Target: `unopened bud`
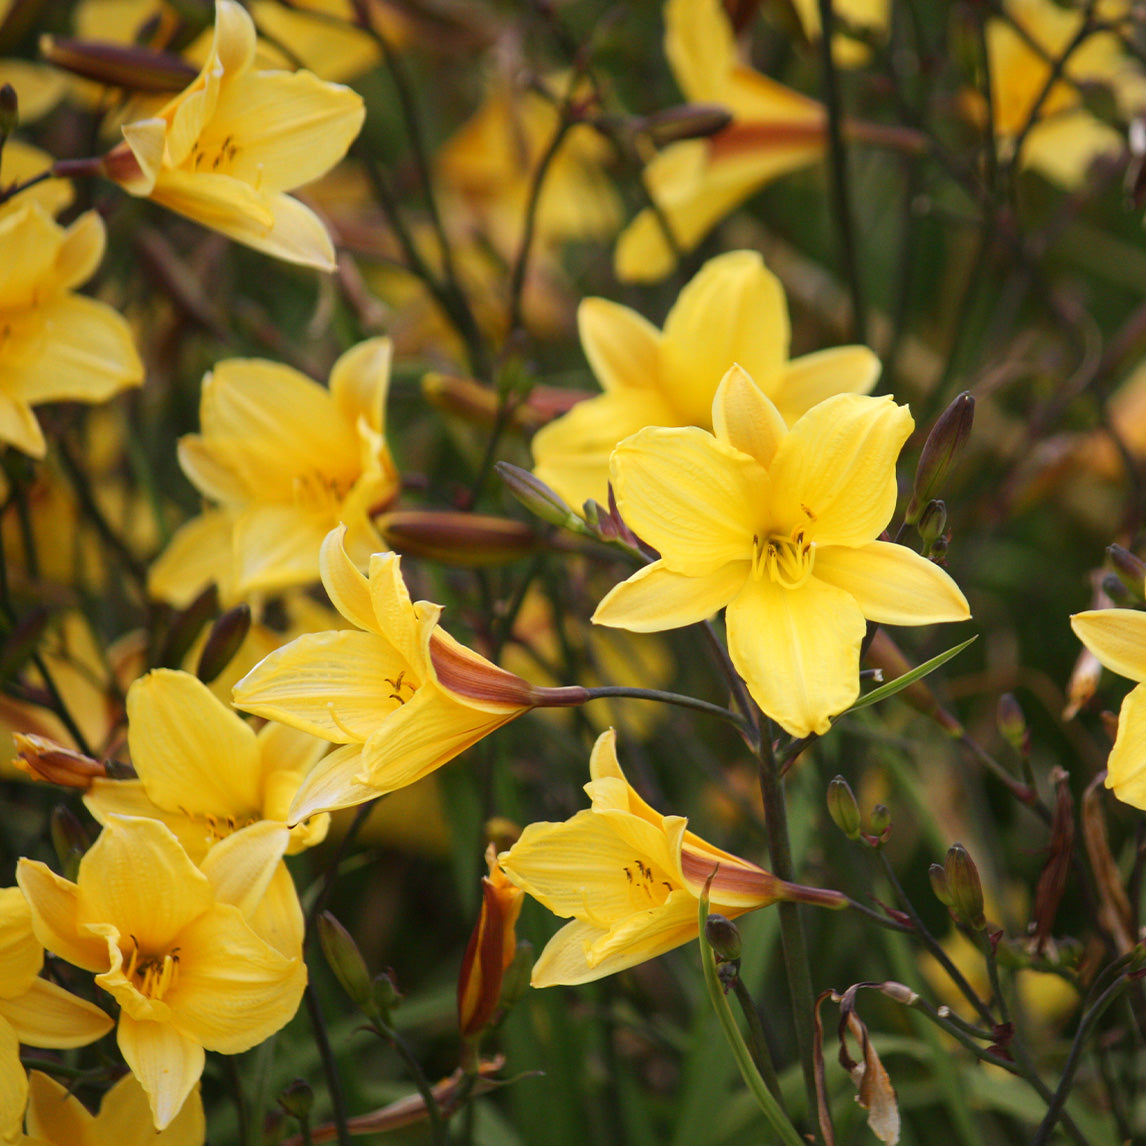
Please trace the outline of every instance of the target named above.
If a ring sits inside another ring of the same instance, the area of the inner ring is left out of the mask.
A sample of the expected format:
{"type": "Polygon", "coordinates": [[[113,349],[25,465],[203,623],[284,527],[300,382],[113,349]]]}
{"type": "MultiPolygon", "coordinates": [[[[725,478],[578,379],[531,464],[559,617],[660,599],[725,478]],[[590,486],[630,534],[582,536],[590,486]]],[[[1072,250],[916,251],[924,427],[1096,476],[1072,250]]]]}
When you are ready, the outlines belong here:
{"type": "Polygon", "coordinates": [[[371,999],[384,1021],[389,1024],[391,1011],[398,1006],[404,997],[398,986],[392,969],[388,968],[375,976],[371,983],[371,999]]]}
{"type": "Polygon", "coordinates": [[[313,1104],[313,1091],[309,1083],[305,1079],[297,1078],[284,1088],[278,1097],[278,1103],[285,1112],[303,1123],[308,1123],[313,1104]]]}
{"type": "Polygon", "coordinates": [[[955,843],[948,851],[944,866],[944,870],[953,908],[963,921],[976,930],[981,930],[985,925],[983,892],[977,867],[967,851],[961,844],[955,843]]]}
{"type": "Polygon", "coordinates": [[[92,843],[88,831],[76,815],[63,805],[56,805],[52,810],[50,817],[50,836],[59,862],[61,875],[74,882],[78,876],[80,862],[92,843]]]}
{"type": "Polygon", "coordinates": [[[61,38],[45,35],[40,40],[41,53],[47,61],[57,67],[98,83],[141,92],[172,93],[183,91],[196,76],[196,69],[178,55],[133,45],[120,45],[105,41],[88,41],[61,38]]]}
{"type": "Polygon", "coordinates": [[[918,994],[901,982],[893,981],[885,981],[878,987],[882,994],[903,1005],[910,1006],[914,1004],[918,998],[918,994]]]}
{"type": "Polygon", "coordinates": [[[927,503],[922,512],[916,526],[918,532],[922,540],[924,551],[929,551],[934,544],[945,532],[947,521],[947,511],[945,503],[941,500],[932,500],[927,503]]]}
{"type": "Polygon", "coordinates": [[[328,964],[341,985],[353,1002],[361,1008],[368,1009],[374,1000],[372,985],[366,964],[353,938],[338,920],[328,911],[324,911],[317,919],[320,943],[328,964]]]}
{"type": "Polygon", "coordinates": [[[504,1013],[520,1000],[529,988],[534,961],[534,947],[528,940],[521,940],[517,943],[513,959],[503,973],[500,1000],[500,1009],[504,1013]]]}
{"type": "Polygon", "coordinates": [[[948,883],[945,868],[937,863],[932,863],[928,871],[933,892],[938,900],[949,908],[954,906],[950,889],[948,883]]]}
{"type": "Polygon", "coordinates": [[[375,523],[388,546],[396,552],[458,566],[472,567],[503,564],[528,555],[537,548],[537,537],[527,524],[510,519],[453,511],[413,510],[397,510],[378,516],[375,523]]]}
{"type": "Polygon", "coordinates": [[[1137,603],[1142,603],[1146,596],[1146,564],[1134,554],[1121,546],[1114,544],[1107,548],[1106,553],[1113,571],[1127,591],[1137,603]]]}
{"type": "Polygon", "coordinates": [[[238,652],[249,632],[251,624],[251,610],[248,604],[242,603],[222,614],[215,622],[200,655],[196,674],[203,683],[209,684],[220,675],[238,652]]]}
{"type": "Polygon", "coordinates": [[[940,536],[933,541],[928,547],[926,555],[928,558],[940,564],[943,564],[948,551],[948,539],[944,536],[940,536]]]}
{"type": "Polygon", "coordinates": [[[9,83],[5,83],[0,86],[0,146],[15,131],[19,121],[18,98],[15,88],[9,83]]]}
{"type": "Polygon", "coordinates": [[[714,913],[707,916],[705,924],[705,938],[714,951],[718,962],[724,963],[738,961],[741,956],[742,944],[740,932],[735,923],[722,914],[714,913]]]}
{"type": "Polygon", "coordinates": [[[1111,604],[1121,607],[1132,607],[1135,603],[1135,599],[1120,578],[1114,572],[1107,572],[1102,577],[1100,583],[1102,592],[1108,597],[1111,604]]]}
{"type": "Polygon", "coordinates": [[[913,493],[906,512],[906,520],[912,524],[917,523],[925,506],[939,492],[952,465],[962,452],[972,429],[975,401],[969,392],[965,391],[956,397],[936,421],[923,447],[914,480],[913,493]]]}
{"type": "Polygon", "coordinates": [[[884,804],[876,804],[873,808],[869,822],[869,830],[872,835],[877,837],[884,843],[890,834],[892,823],[891,811],[884,804]]]}
{"type": "Polygon", "coordinates": [[[703,104],[699,103],[672,107],[650,115],[638,121],[637,127],[658,150],[683,140],[711,137],[729,125],[733,117],[727,108],[718,104],[703,104]]]}
{"type": "Polygon", "coordinates": [[[859,839],[861,828],[861,815],[855,796],[846,779],[841,775],[837,775],[829,784],[827,792],[827,804],[830,815],[835,825],[851,840],[859,839]]]}
{"type": "Polygon", "coordinates": [[[1000,733],[1016,751],[1025,756],[1030,751],[1030,737],[1023,712],[1014,695],[1008,692],[1001,695],[997,707],[997,726],[1000,733]]]}
{"type": "Polygon", "coordinates": [[[154,667],[179,668],[202,629],[218,611],[218,595],[214,584],[205,589],[189,605],[174,615],[154,667]]]}
{"type": "Polygon", "coordinates": [[[526,509],[542,520],[554,525],[584,533],[584,526],[572,509],[552,489],[530,472],[505,462],[498,462],[495,466],[496,471],[511,493],[526,509]]]}
{"type": "Polygon", "coordinates": [[[106,778],[108,774],[105,764],[48,738],[32,734],[13,733],[17,753],[13,762],[15,766],[35,779],[65,787],[87,790],[95,778],[106,778]]]}

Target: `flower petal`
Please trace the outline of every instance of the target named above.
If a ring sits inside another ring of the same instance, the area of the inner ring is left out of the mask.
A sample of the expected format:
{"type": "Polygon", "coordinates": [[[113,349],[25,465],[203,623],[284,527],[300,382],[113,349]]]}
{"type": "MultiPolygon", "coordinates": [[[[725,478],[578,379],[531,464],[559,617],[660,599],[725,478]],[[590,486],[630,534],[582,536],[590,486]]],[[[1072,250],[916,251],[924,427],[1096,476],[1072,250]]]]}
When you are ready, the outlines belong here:
{"type": "Polygon", "coordinates": [[[118,1044],[126,1062],[146,1093],[156,1130],[163,1130],[175,1119],[201,1076],[205,1060],[204,1049],[199,1043],[176,1030],[168,1024],[133,1019],[128,1013],[121,1013],[118,1029],[118,1044]]]}
{"type": "Polygon", "coordinates": [[[1107,763],[1106,787],[1111,788],[1118,799],[1137,808],[1146,810],[1146,686],[1139,685],[1126,696],[1120,709],[1117,735],[1107,763]]]}
{"type": "Polygon", "coordinates": [[[21,994],[28,989],[38,976],[43,964],[43,950],[33,931],[31,910],[20,887],[0,888],[0,1000],[21,994]]]}
{"type": "Polygon", "coordinates": [[[167,547],[148,570],[148,590],[151,595],[180,609],[187,607],[207,585],[218,581],[221,597],[226,600],[231,598],[232,539],[234,516],[230,511],[207,510],[179,527],[167,547]]]}
{"type": "Polygon", "coordinates": [[[0,390],[0,442],[10,444],[31,457],[42,458],[46,455],[46,443],[36,417],[28,403],[0,390]]]}
{"type": "Polygon", "coordinates": [[[615,587],[602,599],[592,617],[592,623],[639,632],[652,632],[681,627],[707,619],[734,598],[750,575],[750,561],[731,561],[708,574],[695,576],[666,569],[660,561],[642,569],[615,587]]]}
{"type": "Polygon", "coordinates": [[[345,525],[339,525],[327,535],[320,549],[319,566],[322,582],[333,605],[350,622],[365,631],[383,635],[374,611],[369,582],[350,559],[344,548],[344,539],[347,531],[345,525]]]}
{"type": "Polygon", "coordinates": [[[1071,616],[1071,626],[1077,636],[1105,667],[1114,672],[1140,683],[1146,681],[1146,613],[1129,609],[1107,609],[1082,612],[1071,616]]]}
{"type": "MultiPolygon", "coordinates": [[[[99,1138],[92,1142],[92,1146],[153,1146],[204,1146],[206,1132],[204,1112],[198,1086],[194,1086],[179,1113],[162,1132],[141,1142],[137,1138],[150,1115],[147,1096],[136,1078],[129,1073],[118,1081],[103,1097],[97,1122],[99,1138]]],[[[77,1141],[69,1138],[55,1138],[50,1141],[77,1141]]]]}
{"type": "Polygon", "coordinates": [[[361,417],[375,434],[385,435],[385,410],[390,380],[392,345],[389,338],[380,337],[364,341],[346,351],[335,363],[330,374],[330,392],[341,417],[347,425],[356,426],[361,417]]]}
{"type": "Polygon", "coordinates": [[[830,348],[794,359],[783,367],[779,378],[770,391],[770,395],[787,424],[792,425],[811,407],[836,394],[843,393],[870,394],[881,374],[881,362],[874,352],[863,346],[843,346],[830,348]]]}
{"type": "Polygon", "coordinates": [[[371,556],[369,567],[369,583],[373,612],[376,619],[376,629],[407,663],[413,671],[424,679],[432,673],[429,658],[429,641],[442,611],[442,606],[422,601],[412,605],[407,587],[401,573],[400,558],[394,553],[379,553],[371,556]]]}
{"type": "Polygon", "coordinates": [[[28,1095],[28,1082],[20,1057],[19,1038],[8,1024],[0,1019],[0,1143],[17,1143],[21,1141],[24,1121],[23,1115],[28,1095]]]}
{"type": "Polygon", "coordinates": [[[584,299],[578,307],[577,320],[581,344],[594,375],[606,393],[631,389],[654,390],[659,379],[661,333],[646,319],[634,310],[606,299],[593,297],[584,299]]]}
{"type": "Polygon", "coordinates": [[[20,858],[17,868],[17,882],[27,899],[32,912],[33,925],[37,939],[47,948],[67,961],[88,971],[105,971],[108,966],[107,944],[104,940],[79,930],[77,916],[78,886],[55,874],[41,862],[20,858]]]}
{"type": "Polygon", "coordinates": [[[773,460],[770,470],[776,518],[784,531],[811,523],[812,536],[818,545],[864,545],[877,537],[891,518],[897,497],[895,462],[914,425],[907,407],[895,405],[892,399],[841,393],[813,407],[791,427],[773,460]]]}
{"type": "Polygon", "coordinates": [[[831,717],[851,706],[859,692],[859,649],[866,631],[865,620],[853,596],[813,577],[798,589],[788,590],[766,579],[750,579],[742,593],[729,604],[726,615],[729,654],[762,710],[795,737],[828,731],[831,717]]]}
{"type": "MultiPolygon", "coordinates": [[[[58,1082],[40,1071],[31,1071],[28,1077],[27,1133],[33,1139],[41,1139],[47,1143],[66,1143],[87,1144],[95,1141],[92,1137],[96,1121],[80,1101],[58,1082]]],[[[144,1113],[151,1119],[145,1104],[144,1113]]]]}
{"type": "Polygon", "coordinates": [[[969,619],[970,614],[966,599],[951,578],[942,568],[905,546],[874,540],[863,547],[853,548],[835,546],[817,547],[815,554],[814,577],[847,592],[854,597],[867,620],[894,625],[916,625],[969,619]]]}
{"type": "Polygon", "coordinates": [[[780,443],[787,432],[787,424],[774,404],[755,383],[752,377],[737,363],[732,366],[723,377],[712,404],[712,418],[715,436],[732,447],[756,459],[762,467],[768,468],[780,443]]]}
{"type": "Polygon", "coordinates": [[[341,746],[325,756],[300,784],[287,815],[287,822],[293,826],[318,813],[354,806],[370,801],[380,794],[374,787],[358,778],[363,772],[362,760],[364,745],[358,742],[341,746]]]}
{"type": "Polygon", "coordinates": [[[234,570],[237,592],[244,595],[259,591],[272,592],[318,580],[319,573],[319,551],[323,540],[335,523],[336,510],[309,511],[299,505],[265,504],[250,505],[235,515],[233,528],[234,570]]]}
{"type": "Polygon", "coordinates": [[[648,428],[618,444],[611,459],[611,475],[619,509],[627,523],[641,539],[660,552],[664,565],[677,572],[699,575],[710,573],[729,562],[749,558],[762,513],[766,511],[770,493],[769,475],[754,459],[722,443],[701,429],[689,428],[648,428]]]}
{"type": "Polygon", "coordinates": [[[102,1037],[114,1026],[114,1021],[98,1006],[74,995],[59,985],[44,979],[36,979],[27,991],[17,997],[0,999],[0,1016],[8,1022],[20,1037],[21,1042],[35,1047],[68,1048],[84,1046],[102,1037]]]}

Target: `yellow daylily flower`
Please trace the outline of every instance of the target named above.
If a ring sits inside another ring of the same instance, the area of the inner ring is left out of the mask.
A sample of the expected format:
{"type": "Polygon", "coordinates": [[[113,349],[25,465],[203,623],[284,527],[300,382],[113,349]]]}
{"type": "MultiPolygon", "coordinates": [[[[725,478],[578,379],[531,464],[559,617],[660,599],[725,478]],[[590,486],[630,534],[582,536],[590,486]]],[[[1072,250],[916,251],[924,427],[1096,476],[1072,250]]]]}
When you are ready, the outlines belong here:
{"type": "Polygon", "coordinates": [[[124,141],[104,158],[104,172],[133,195],[147,197],[237,241],[285,260],[330,271],[335,267],[333,244],[321,220],[308,208],[286,193],[318,178],[340,161],[361,128],[365,113],[362,98],[346,87],[322,81],[311,73],[255,70],[256,35],[252,19],[235,0],[217,0],[214,39],[209,57],[196,80],[155,115],[123,126],[124,141]]]}
{"type": "Polygon", "coordinates": [[[1107,668],[1138,683],[1123,700],[1120,710],[1116,738],[1108,759],[1105,786],[1112,789],[1117,799],[1146,811],[1146,613],[1132,609],[1112,608],[1086,611],[1071,616],[1071,626],[1079,640],[1107,668]]]}
{"type": "MultiPolygon", "coordinates": [[[[670,227],[678,249],[686,252],[694,248],[717,222],[772,179],[820,160],[826,148],[826,115],[822,105],[770,79],[739,62],[731,24],[719,0],[668,0],[665,6],[666,35],[665,51],[678,84],[689,103],[721,105],[733,115],[732,123],[708,139],[685,140],[663,149],[645,169],[643,180],[670,227]]],[[[624,281],[656,281],[672,271],[676,258],[655,212],[645,208],[619,237],[614,256],[615,274],[624,281]]]]}
{"type": "Polygon", "coordinates": [[[687,830],[687,818],[659,814],[646,803],[626,780],[616,756],[614,731],[608,730],[597,739],[590,760],[591,781],[584,787],[593,804],[564,823],[537,823],[527,826],[518,841],[498,859],[509,880],[559,916],[572,919],[548,943],[534,967],[531,982],[536,987],[589,982],[649,960],[697,937],[699,899],[711,875],[710,909],[731,918],[781,900],[797,900],[835,908],[847,905],[841,893],[788,883],[752,863],[717,848],[687,830]]]}
{"type": "Polygon", "coordinates": [[[250,921],[275,872],[288,838],[285,827],[264,821],[232,835],[212,848],[199,869],[166,826],[154,819],[111,816],[97,840],[81,860],[76,883],[64,879],[39,862],[21,858],[16,877],[29,902],[37,938],[60,957],[96,974],[96,981],[120,1006],[117,1044],[146,1093],[156,1130],[171,1125],[202,1073],[205,1048],[232,1055],[251,1048],[282,1027],[295,1013],[307,979],[301,955],[301,914],[291,953],[284,953],[256,931],[250,921]]]}
{"type": "Polygon", "coordinates": [[[235,706],[342,745],[319,763],[302,784],[287,818],[292,824],[318,812],[356,805],[415,782],[498,728],[540,703],[582,703],[585,690],[537,688],[464,647],[437,626],[442,607],[425,601],[411,602],[396,554],[375,554],[370,558],[369,579],[361,574],[344,549],[342,526],[326,537],[320,556],[322,582],[334,606],[359,629],[304,635],[266,658],[234,687],[235,706]]]}
{"type": "Polygon", "coordinates": [[[158,1132],[154,1128],[146,1094],[134,1075],[129,1074],[118,1080],[103,1096],[98,1114],[94,1115],[65,1087],[42,1072],[34,1071],[29,1074],[29,1097],[27,1115],[27,1138],[17,1139],[18,1146],[203,1146],[206,1134],[204,1112],[198,1086],[194,1087],[179,1113],[165,1129],[158,1132]]]}
{"type": "Polygon", "coordinates": [[[636,311],[601,298],[584,299],[577,312],[583,350],[605,393],[577,404],[570,412],[543,428],[533,439],[535,473],[573,507],[591,498],[607,505],[608,458],[616,443],[647,426],[697,426],[711,431],[712,399],[724,372],[737,361],[771,400],[789,426],[818,401],[840,392],[869,393],[878,379],[881,364],[875,354],[861,345],[834,348],[788,360],[790,327],[783,287],[755,251],[733,251],[709,260],[681,292],[660,332],[636,311]]]}
{"type": "Polygon", "coordinates": [[[592,621],[635,631],[656,631],[699,622],[725,606],[728,649],[734,664],[761,709],[794,736],[826,732],[833,716],[848,708],[859,694],[859,650],[868,621],[912,625],[967,619],[967,600],[944,570],[906,547],[876,540],[891,518],[896,502],[895,458],[915,425],[907,409],[885,399],[844,393],[820,402],[788,428],[774,405],[738,366],[723,379],[713,402],[714,435],[694,427],[646,429],[621,443],[613,453],[611,471],[618,507],[629,526],[662,556],[616,587],[600,602],[592,621]]]}
{"type": "MultiPolygon", "coordinates": [[[[1087,111],[1077,84],[1083,81],[1110,85],[1124,114],[1130,114],[1142,106],[1142,70],[1131,67],[1116,35],[1106,32],[1090,35],[1069,57],[1060,77],[1043,96],[1055,62],[1074,40],[1087,16],[1083,10],[1062,8],[1048,0],[1006,0],[1008,19],[989,19],[986,30],[995,134],[1004,153],[1013,152],[1015,142],[1038,103],[1037,120],[1024,139],[1019,161],[1068,189],[1080,186],[1092,162],[1101,154],[1118,154],[1125,148],[1122,134],[1087,111]]],[[[987,106],[980,94],[965,92],[965,107],[980,124],[986,122],[987,106]]]]}
{"type": "Polygon", "coordinates": [[[183,526],[151,570],[149,586],[156,597],[186,605],[211,578],[218,582],[223,600],[240,599],[256,591],[277,590],[314,581],[318,574],[318,553],[324,537],[339,521],[347,524],[350,551],[361,564],[384,544],[371,519],[396,497],[401,483],[385,439],[385,405],[389,382],[390,342],[378,337],[353,346],[335,362],[327,389],[288,366],[257,359],[223,360],[204,378],[200,410],[201,433],[184,436],[179,443],[180,466],[201,493],[222,507],[208,510],[183,526]]]}
{"type": "Polygon", "coordinates": [[[69,400],[96,403],[142,381],[143,371],[126,320],[107,304],[72,292],[93,275],[102,257],[106,235],[102,221],[96,212],[87,212],[66,229],[58,225],[36,199],[0,217],[0,439],[37,459],[46,456],[46,444],[31,406],[50,401],[69,400]]]}
{"type": "Polygon", "coordinates": [[[27,1095],[27,1083],[19,1058],[19,1044],[51,1048],[81,1047],[105,1035],[113,1025],[112,1019],[98,1007],[69,993],[57,984],[40,977],[45,951],[33,932],[32,911],[19,887],[0,888],[0,1142],[17,1140],[27,1095]]]}
{"type": "MultiPolygon", "coordinates": [[[[6,187],[32,179],[52,167],[54,161],[51,155],[18,139],[7,139],[0,154],[0,187],[6,187]]],[[[70,181],[62,178],[50,178],[27,189],[0,205],[0,219],[17,211],[32,201],[38,202],[50,216],[54,217],[71,204],[74,196],[70,181]]]]}

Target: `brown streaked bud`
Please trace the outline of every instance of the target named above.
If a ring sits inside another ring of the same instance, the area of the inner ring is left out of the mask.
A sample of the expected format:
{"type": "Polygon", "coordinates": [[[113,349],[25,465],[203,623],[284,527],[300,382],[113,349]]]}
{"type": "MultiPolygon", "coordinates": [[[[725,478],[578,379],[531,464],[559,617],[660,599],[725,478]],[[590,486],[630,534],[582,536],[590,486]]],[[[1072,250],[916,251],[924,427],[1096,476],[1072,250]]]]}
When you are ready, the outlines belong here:
{"type": "Polygon", "coordinates": [[[304,1123],[308,1123],[313,1104],[313,1091],[309,1083],[301,1078],[296,1078],[283,1089],[277,1100],[279,1105],[287,1114],[304,1123]]]}
{"type": "Polygon", "coordinates": [[[1114,573],[1126,590],[1137,603],[1142,603],[1146,598],[1146,564],[1134,554],[1120,545],[1113,544],[1106,549],[1108,559],[1114,573]]]}
{"type": "Polygon", "coordinates": [[[724,129],[732,122],[733,116],[726,107],[718,104],[695,103],[671,107],[635,121],[633,126],[640,132],[659,150],[679,141],[709,137],[724,129]]]}
{"type": "Polygon", "coordinates": [[[997,705],[997,726],[1000,733],[1014,749],[1022,755],[1027,756],[1030,751],[1030,735],[1022,709],[1014,695],[1008,692],[1001,695],[997,705]]]}
{"type": "Polygon", "coordinates": [[[979,875],[976,865],[963,845],[956,843],[948,851],[944,866],[944,871],[953,908],[963,921],[976,930],[982,930],[986,925],[983,894],[979,875]]]}
{"type": "Polygon", "coordinates": [[[850,839],[855,840],[859,838],[861,830],[861,816],[856,798],[846,779],[842,775],[838,775],[830,781],[827,792],[827,806],[831,817],[836,826],[850,839]]]}
{"type": "Polygon", "coordinates": [[[735,923],[722,914],[714,913],[707,916],[705,924],[705,938],[714,951],[718,962],[735,962],[741,958],[742,944],[740,932],[735,923]]]}
{"type": "Polygon", "coordinates": [[[252,620],[250,606],[244,602],[221,615],[214,623],[199,658],[196,675],[204,684],[210,684],[225,670],[241,647],[249,632],[252,620]]]}
{"type": "Polygon", "coordinates": [[[77,816],[62,804],[53,808],[49,819],[50,834],[55,852],[59,861],[61,874],[68,880],[77,881],[80,862],[92,843],[91,837],[77,816]]]}
{"type": "Polygon", "coordinates": [[[0,146],[16,130],[19,120],[18,98],[15,88],[9,83],[4,83],[0,88],[0,146]]]}
{"type": "Polygon", "coordinates": [[[473,567],[504,564],[528,555],[536,550],[539,540],[527,524],[511,519],[453,511],[415,510],[393,510],[375,518],[375,524],[388,546],[396,552],[457,566],[473,567]]]}
{"type": "Polygon", "coordinates": [[[1051,937],[1056,916],[1071,872],[1075,831],[1074,802],[1069,783],[1069,773],[1057,766],[1051,776],[1056,788],[1056,800],[1046,863],[1039,877],[1036,887],[1030,932],[1034,938],[1034,948],[1041,955],[1051,937]]]}
{"type": "Polygon", "coordinates": [[[45,737],[33,734],[13,733],[18,755],[13,760],[14,765],[34,779],[65,787],[87,790],[96,778],[107,778],[108,772],[105,764],[45,737]]]}
{"type": "Polygon", "coordinates": [[[929,876],[933,892],[938,900],[951,909],[955,905],[948,885],[945,868],[937,863],[931,863],[929,870],[929,876]]]}
{"type": "Polygon", "coordinates": [[[530,472],[506,462],[498,462],[495,466],[496,471],[513,496],[530,512],[542,520],[556,526],[583,533],[587,531],[581,520],[556,492],[530,472]]]}
{"type": "Polygon", "coordinates": [[[98,83],[134,91],[161,93],[175,93],[183,90],[196,78],[197,70],[178,55],[133,45],[121,45],[105,41],[69,39],[45,35],[40,38],[41,55],[52,65],[98,83]]]}
{"type": "Polygon", "coordinates": [[[918,522],[925,506],[941,488],[952,466],[964,449],[972,428],[974,415],[974,398],[965,390],[955,398],[935,422],[922,450],[914,481],[913,492],[905,516],[907,522],[914,525],[918,522]]]}
{"type": "Polygon", "coordinates": [[[346,993],[359,1008],[369,1011],[374,1001],[373,990],[369,973],[364,959],[351,935],[332,913],[324,910],[317,920],[320,943],[328,964],[346,993]]]}

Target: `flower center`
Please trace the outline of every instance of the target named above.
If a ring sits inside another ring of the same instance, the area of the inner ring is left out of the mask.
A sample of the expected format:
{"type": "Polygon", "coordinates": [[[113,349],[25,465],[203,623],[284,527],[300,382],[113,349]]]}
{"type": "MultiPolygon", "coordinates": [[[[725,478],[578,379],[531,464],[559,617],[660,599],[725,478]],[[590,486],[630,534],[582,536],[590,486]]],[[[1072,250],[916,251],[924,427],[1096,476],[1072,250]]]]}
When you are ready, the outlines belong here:
{"type": "Polygon", "coordinates": [[[194,823],[205,825],[205,842],[210,846],[242,828],[258,822],[262,817],[256,812],[240,818],[232,815],[218,816],[208,813],[194,812],[179,804],[176,809],[194,823]]]}
{"type": "Polygon", "coordinates": [[[804,526],[797,526],[789,537],[774,535],[762,539],[757,536],[753,538],[752,570],[754,577],[767,579],[787,589],[796,589],[805,584],[812,575],[815,553],[815,544],[807,539],[804,526]]]}
{"type": "Polygon", "coordinates": [[[125,973],[142,995],[157,1001],[162,1000],[166,992],[173,988],[178,982],[179,948],[174,948],[169,952],[162,955],[145,954],[140,951],[137,939],[131,935],[132,946],[131,953],[125,973]]]}
{"type": "Polygon", "coordinates": [[[628,886],[630,905],[635,909],[660,906],[674,889],[674,885],[662,872],[639,857],[622,868],[628,886]]]}
{"type": "Polygon", "coordinates": [[[305,511],[337,517],[338,511],[349,492],[352,484],[316,470],[294,477],[292,493],[295,504],[305,511]]]}

